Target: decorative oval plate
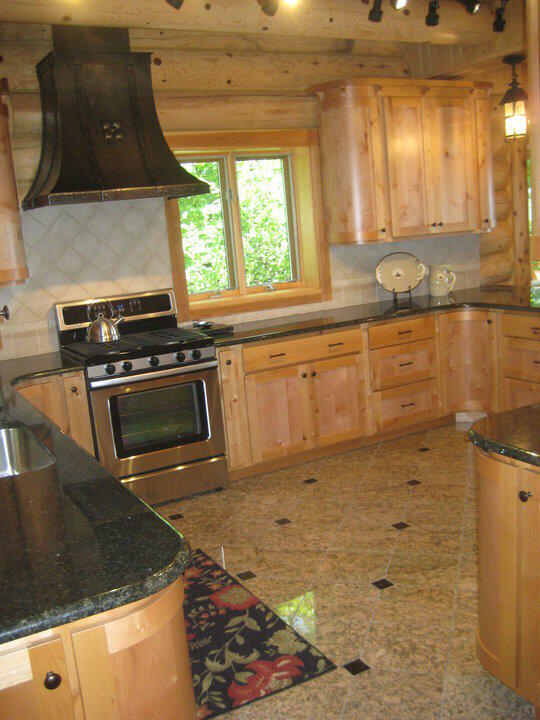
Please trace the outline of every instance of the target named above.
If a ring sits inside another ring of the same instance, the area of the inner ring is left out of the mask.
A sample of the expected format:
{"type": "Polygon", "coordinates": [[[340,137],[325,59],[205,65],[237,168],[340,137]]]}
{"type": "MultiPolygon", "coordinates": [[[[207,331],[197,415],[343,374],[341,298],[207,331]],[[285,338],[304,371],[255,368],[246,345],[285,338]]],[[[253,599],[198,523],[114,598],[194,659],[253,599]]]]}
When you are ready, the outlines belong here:
{"type": "Polygon", "coordinates": [[[426,272],[424,264],[419,261],[417,257],[409,253],[403,252],[395,252],[386,256],[381,260],[376,269],[376,280],[383,288],[390,292],[406,292],[417,287],[423,278],[426,272]]]}

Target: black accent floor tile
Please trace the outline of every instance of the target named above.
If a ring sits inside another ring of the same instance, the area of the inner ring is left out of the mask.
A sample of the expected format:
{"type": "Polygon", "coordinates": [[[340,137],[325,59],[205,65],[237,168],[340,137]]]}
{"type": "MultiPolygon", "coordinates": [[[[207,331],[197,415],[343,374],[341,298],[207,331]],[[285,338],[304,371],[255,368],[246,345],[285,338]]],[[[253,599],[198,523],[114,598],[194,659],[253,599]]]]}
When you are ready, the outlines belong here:
{"type": "Polygon", "coordinates": [[[356,675],[360,673],[370,669],[370,666],[360,659],[355,659],[343,665],[343,668],[349,671],[352,675],[356,675]]]}
{"type": "Polygon", "coordinates": [[[426,452],[430,451],[431,448],[423,446],[417,449],[421,452],[426,452]]]}
{"type": "Polygon", "coordinates": [[[286,525],[291,524],[292,520],[291,522],[288,518],[282,518],[277,520],[276,519],[275,523],[282,526],[286,525]]]}
{"type": "Polygon", "coordinates": [[[256,577],[256,574],[249,570],[241,573],[238,573],[237,577],[241,580],[245,581],[246,580],[252,579],[256,577]]]}
{"type": "Polygon", "coordinates": [[[393,586],[393,583],[386,579],[387,578],[382,578],[372,583],[374,586],[381,590],[393,586]]]}
{"type": "Polygon", "coordinates": [[[419,484],[421,484],[421,482],[415,479],[411,479],[413,480],[407,481],[407,485],[408,484],[412,486],[415,486],[419,484]]]}
{"type": "Polygon", "coordinates": [[[177,514],[170,515],[169,518],[171,520],[183,519],[184,516],[180,513],[175,513],[177,514]]]}
{"type": "Polygon", "coordinates": [[[318,482],[317,479],[313,478],[310,478],[303,481],[306,484],[313,484],[318,482]]]}
{"type": "Polygon", "coordinates": [[[405,522],[400,522],[393,524],[393,527],[399,530],[402,530],[408,528],[409,526],[410,525],[405,522]]]}

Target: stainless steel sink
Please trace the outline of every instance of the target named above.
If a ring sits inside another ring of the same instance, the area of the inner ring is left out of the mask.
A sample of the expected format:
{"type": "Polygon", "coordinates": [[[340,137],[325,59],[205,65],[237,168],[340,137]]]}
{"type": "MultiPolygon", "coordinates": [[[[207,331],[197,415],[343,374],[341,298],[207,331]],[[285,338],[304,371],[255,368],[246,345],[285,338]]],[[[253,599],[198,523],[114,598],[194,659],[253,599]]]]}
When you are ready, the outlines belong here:
{"type": "Polygon", "coordinates": [[[26,425],[12,422],[0,422],[0,478],[4,478],[37,471],[50,466],[55,463],[55,457],[35,436],[26,425]]]}

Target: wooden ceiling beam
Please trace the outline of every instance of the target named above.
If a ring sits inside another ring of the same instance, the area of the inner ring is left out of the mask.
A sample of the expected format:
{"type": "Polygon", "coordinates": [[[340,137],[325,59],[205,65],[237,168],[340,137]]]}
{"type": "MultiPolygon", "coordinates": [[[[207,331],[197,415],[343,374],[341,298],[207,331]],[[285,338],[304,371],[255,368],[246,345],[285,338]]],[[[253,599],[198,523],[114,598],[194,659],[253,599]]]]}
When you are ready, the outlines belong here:
{"type": "Polygon", "coordinates": [[[447,0],[440,5],[440,25],[434,28],[425,26],[426,0],[409,0],[407,15],[385,6],[382,23],[373,23],[368,20],[369,6],[357,0],[302,0],[294,9],[283,4],[273,18],[264,14],[255,0],[214,0],[208,3],[186,0],[181,10],[175,10],[163,0],[81,0],[75,3],[71,0],[0,0],[0,21],[7,22],[109,26],[165,30],[179,30],[201,32],[242,33],[283,36],[295,36],[368,40],[429,42],[435,44],[476,43],[488,42],[492,34],[493,0],[483,3],[477,15],[471,17],[461,4],[447,0]]]}

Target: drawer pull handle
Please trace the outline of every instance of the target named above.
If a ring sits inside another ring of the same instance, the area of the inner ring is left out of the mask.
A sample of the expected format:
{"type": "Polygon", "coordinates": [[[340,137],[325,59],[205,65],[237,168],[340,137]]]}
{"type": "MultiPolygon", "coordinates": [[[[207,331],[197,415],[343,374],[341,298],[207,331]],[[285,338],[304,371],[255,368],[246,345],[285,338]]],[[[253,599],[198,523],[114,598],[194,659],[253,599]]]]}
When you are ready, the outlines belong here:
{"type": "Polygon", "coordinates": [[[540,364],[540,360],[535,360],[534,359],[533,364],[540,364]]]}
{"type": "Polygon", "coordinates": [[[345,344],[342,342],[338,342],[334,343],[329,343],[328,346],[330,348],[335,347],[342,346],[345,344]]]}
{"type": "Polygon", "coordinates": [[[534,325],[532,328],[532,332],[535,333],[540,333],[540,327],[536,327],[534,325]]]}
{"type": "Polygon", "coordinates": [[[410,366],[414,364],[413,361],[409,361],[407,362],[400,362],[399,365],[401,367],[410,366]]]}
{"type": "Polygon", "coordinates": [[[58,688],[62,681],[62,677],[57,673],[50,671],[46,673],[44,681],[44,685],[46,689],[51,690],[58,688]]]}
{"type": "Polygon", "coordinates": [[[404,408],[408,407],[415,406],[415,402],[411,402],[409,403],[401,404],[401,407],[404,408]]]}
{"type": "Polygon", "coordinates": [[[281,352],[281,353],[274,354],[270,354],[269,356],[271,359],[274,358],[283,357],[285,356],[285,352],[281,352]]]}
{"type": "Polygon", "coordinates": [[[406,330],[398,331],[398,335],[408,334],[412,333],[412,329],[410,329],[406,330]]]}

